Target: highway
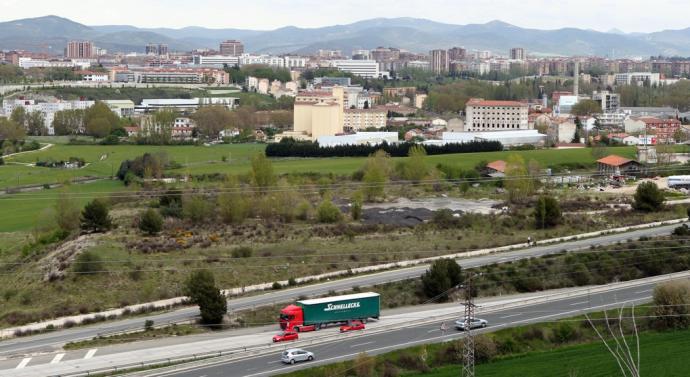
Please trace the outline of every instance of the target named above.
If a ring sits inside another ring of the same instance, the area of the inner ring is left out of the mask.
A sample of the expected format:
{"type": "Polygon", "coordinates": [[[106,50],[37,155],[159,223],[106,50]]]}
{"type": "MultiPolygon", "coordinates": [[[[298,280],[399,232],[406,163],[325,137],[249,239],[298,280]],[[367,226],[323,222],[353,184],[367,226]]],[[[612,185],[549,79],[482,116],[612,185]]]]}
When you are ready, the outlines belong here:
{"type": "MultiPolygon", "coordinates": [[[[296,370],[355,358],[359,353],[377,354],[421,344],[441,342],[461,338],[464,334],[453,329],[452,320],[446,320],[415,326],[413,325],[383,332],[343,339],[327,343],[301,347],[315,353],[316,361],[292,366],[283,365],[279,362],[280,350],[270,354],[231,361],[211,362],[207,365],[180,366],[166,370],[137,373],[136,376],[159,377],[224,377],[243,376],[252,377],[276,375],[296,370]],[[444,321],[449,329],[443,334],[440,329],[444,321]]],[[[654,283],[618,289],[613,289],[587,296],[576,296],[523,307],[494,310],[482,313],[481,307],[477,316],[488,321],[489,327],[482,331],[492,331],[532,323],[551,321],[588,312],[600,311],[604,309],[648,302],[651,298],[654,283]]]]}
{"type": "MultiPolygon", "coordinates": [[[[101,334],[113,333],[142,328],[144,321],[149,319],[158,324],[184,321],[198,316],[198,307],[181,309],[149,316],[145,316],[62,330],[33,336],[11,339],[0,342],[0,358],[14,357],[34,353],[55,351],[68,342],[93,338],[101,334]]],[[[232,311],[277,303],[291,302],[301,296],[313,296],[326,294],[330,291],[340,291],[349,290],[354,286],[365,287],[395,281],[420,277],[427,269],[429,265],[420,265],[413,267],[363,275],[311,285],[307,285],[291,289],[269,292],[256,295],[232,299],[228,301],[228,309],[232,311]]],[[[469,268],[547,255],[569,250],[587,249],[591,246],[610,244],[643,237],[652,237],[670,234],[678,225],[670,225],[661,227],[642,229],[624,233],[618,233],[587,239],[583,239],[476,257],[462,259],[458,262],[465,268],[469,268]]]]}

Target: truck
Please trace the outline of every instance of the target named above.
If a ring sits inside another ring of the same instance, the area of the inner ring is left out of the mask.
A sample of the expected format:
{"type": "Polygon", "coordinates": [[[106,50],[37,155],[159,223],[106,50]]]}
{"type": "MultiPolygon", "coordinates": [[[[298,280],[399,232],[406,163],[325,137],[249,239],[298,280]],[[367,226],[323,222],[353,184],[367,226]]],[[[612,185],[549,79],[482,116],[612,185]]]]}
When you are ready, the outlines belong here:
{"type": "Polygon", "coordinates": [[[380,295],[372,292],[323,298],[302,300],[287,306],[281,310],[279,322],[282,330],[293,330],[299,332],[315,331],[332,324],[341,324],[356,320],[365,322],[369,319],[380,319],[380,295]]]}

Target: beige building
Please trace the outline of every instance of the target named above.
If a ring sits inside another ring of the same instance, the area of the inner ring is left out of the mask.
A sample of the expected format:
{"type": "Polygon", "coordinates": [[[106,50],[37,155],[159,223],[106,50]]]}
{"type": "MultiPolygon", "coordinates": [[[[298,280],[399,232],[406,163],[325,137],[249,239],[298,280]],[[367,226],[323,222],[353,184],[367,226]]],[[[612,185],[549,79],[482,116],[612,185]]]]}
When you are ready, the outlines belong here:
{"type": "Polygon", "coordinates": [[[288,136],[298,138],[315,140],[322,136],[331,136],[344,133],[344,92],[342,87],[336,87],[330,92],[320,92],[316,91],[308,92],[302,92],[295,98],[294,113],[294,132],[284,134],[285,138],[288,136]]]}
{"type": "Polygon", "coordinates": [[[520,102],[512,101],[488,101],[481,99],[474,98],[469,100],[466,105],[466,115],[465,132],[490,131],[525,130],[529,129],[528,105],[520,102]]]}
{"type": "Polygon", "coordinates": [[[414,106],[418,109],[422,109],[426,100],[428,96],[427,94],[419,93],[417,94],[416,94],[414,98],[415,100],[414,106]]]}
{"type": "Polygon", "coordinates": [[[382,129],[386,127],[387,111],[374,108],[372,109],[346,109],[344,112],[344,121],[343,128],[347,131],[358,131],[370,128],[382,129]]]}

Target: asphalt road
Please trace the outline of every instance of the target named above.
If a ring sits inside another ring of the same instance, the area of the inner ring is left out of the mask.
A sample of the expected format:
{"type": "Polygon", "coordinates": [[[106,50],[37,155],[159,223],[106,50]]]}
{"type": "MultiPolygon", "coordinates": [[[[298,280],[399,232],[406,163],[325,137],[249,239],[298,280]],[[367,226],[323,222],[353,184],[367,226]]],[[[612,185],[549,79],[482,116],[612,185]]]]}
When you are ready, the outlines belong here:
{"type": "MultiPolygon", "coordinates": [[[[0,342],[0,357],[8,357],[43,352],[52,352],[69,342],[93,338],[99,335],[141,328],[145,320],[150,319],[159,324],[184,321],[199,315],[198,308],[194,307],[148,316],[103,323],[91,326],[77,327],[38,335],[7,340],[0,342]]],[[[340,291],[349,290],[354,286],[365,287],[395,281],[416,278],[422,275],[427,269],[429,265],[420,265],[414,267],[358,276],[290,289],[270,292],[257,295],[228,300],[228,310],[236,310],[293,301],[302,296],[312,296],[325,294],[331,291],[340,291]]],[[[637,230],[630,232],[607,235],[598,237],[548,245],[458,260],[464,268],[482,266],[557,253],[566,250],[586,249],[593,245],[605,245],[642,237],[651,237],[670,234],[678,225],[671,225],[654,228],[637,230]]]]}
{"type": "MultiPolygon", "coordinates": [[[[311,367],[355,358],[359,353],[377,354],[421,344],[434,343],[461,338],[464,334],[453,329],[452,321],[444,321],[448,327],[446,334],[441,332],[441,321],[417,326],[413,325],[376,334],[347,338],[334,342],[304,347],[315,354],[317,361],[290,366],[280,363],[280,352],[273,354],[202,366],[181,366],[175,371],[158,372],[154,371],[140,373],[136,376],[197,377],[225,377],[244,376],[248,377],[271,376],[311,367]]],[[[627,288],[610,290],[589,295],[555,300],[544,303],[517,308],[497,310],[487,313],[479,313],[477,317],[485,319],[489,322],[489,327],[481,331],[494,331],[505,328],[575,316],[587,312],[601,311],[606,308],[614,308],[635,303],[649,302],[655,283],[650,283],[627,288]]]]}

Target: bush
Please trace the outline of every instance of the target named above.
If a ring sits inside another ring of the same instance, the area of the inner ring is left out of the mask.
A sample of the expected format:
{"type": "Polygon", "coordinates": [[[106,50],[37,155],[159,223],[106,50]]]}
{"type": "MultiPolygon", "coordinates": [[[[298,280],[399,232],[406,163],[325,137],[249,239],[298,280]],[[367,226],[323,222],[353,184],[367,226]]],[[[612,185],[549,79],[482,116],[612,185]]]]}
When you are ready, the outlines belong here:
{"type": "Polygon", "coordinates": [[[152,320],[146,320],[144,326],[145,331],[150,331],[154,329],[154,321],[152,320]]]}
{"type": "Polygon", "coordinates": [[[678,282],[659,285],[654,289],[653,300],[655,307],[653,312],[656,317],[654,320],[654,326],[660,329],[684,329],[690,327],[690,320],[688,306],[690,303],[690,285],[686,282],[678,282]]]}
{"type": "Polygon", "coordinates": [[[690,235],[690,227],[686,224],[682,224],[682,225],[674,229],[673,234],[673,235],[678,236],[686,236],[690,235]]]}
{"type": "Polygon", "coordinates": [[[363,199],[363,195],[361,192],[357,192],[353,197],[351,205],[351,215],[352,219],[356,221],[360,220],[362,215],[363,199]]]}
{"type": "Polygon", "coordinates": [[[553,330],[553,341],[557,343],[566,343],[579,339],[580,335],[579,331],[568,322],[560,322],[553,330]]]}
{"type": "Polygon", "coordinates": [[[223,321],[223,318],[227,311],[227,302],[225,297],[216,286],[213,274],[207,270],[201,270],[193,272],[187,281],[185,287],[185,294],[190,298],[190,302],[199,306],[201,317],[203,323],[212,325],[219,324],[223,321]]]}
{"type": "Polygon", "coordinates": [[[109,211],[108,207],[104,201],[100,199],[96,199],[86,205],[82,211],[81,218],[81,229],[87,232],[104,232],[112,228],[112,221],[109,215],[109,211]]]}
{"type": "Polygon", "coordinates": [[[278,282],[274,282],[272,286],[272,289],[275,290],[279,290],[283,288],[283,286],[278,282]]]}
{"type": "Polygon", "coordinates": [[[250,258],[253,254],[253,249],[249,247],[240,247],[233,250],[232,251],[232,257],[235,258],[250,258]]]}
{"type": "Polygon", "coordinates": [[[105,268],[102,260],[100,256],[91,251],[86,251],[77,257],[74,263],[74,269],[75,273],[83,275],[89,275],[94,274],[105,271],[105,268]]]}
{"type": "Polygon", "coordinates": [[[213,208],[209,202],[202,195],[191,195],[183,197],[182,208],[183,217],[197,223],[204,223],[212,220],[211,217],[213,213],[213,208]]]}
{"type": "Polygon", "coordinates": [[[449,291],[461,283],[463,278],[462,273],[462,269],[454,259],[441,259],[434,262],[426,273],[422,277],[422,284],[425,295],[429,298],[437,298],[441,301],[447,300],[449,291]]]}
{"type": "Polygon", "coordinates": [[[660,210],[663,208],[664,196],[662,192],[654,182],[643,182],[638,187],[634,196],[633,208],[639,211],[650,212],[655,212],[660,210]]]}
{"type": "Polygon", "coordinates": [[[370,356],[365,353],[360,353],[354,361],[354,369],[356,377],[374,377],[375,362],[375,358],[370,356]]]}
{"type": "Polygon", "coordinates": [[[155,235],[159,233],[162,229],[163,225],[163,219],[157,211],[153,209],[148,209],[140,216],[139,223],[139,229],[146,234],[151,235],[155,235]]]}
{"type": "Polygon", "coordinates": [[[454,215],[453,211],[449,209],[444,208],[436,211],[434,211],[432,218],[432,222],[438,227],[442,229],[447,229],[457,227],[459,222],[458,219],[454,215]]]}
{"type": "Polygon", "coordinates": [[[325,199],[319,206],[317,209],[317,218],[319,222],[324,223],[334,223],[339,222],[342,218],[342,213],[338,207],[334,205],[330,199],[325,199]]]}
{"type": "Polygon", "coordinates": [[[493,339],[485,335],[480,335],[475,337],[475,361],[478,363],[482,363],[490,361],[495,358],[498,352],[497,347],[493,339]]]}
{"type": "Polygon", "coordinates": [[[562,218],[562,213],[558,201],[554,198],[550,196],[543,196],[538,199],[534,213],[536,228],[543,229],[553,227],[559,224],[562,218]]]}

